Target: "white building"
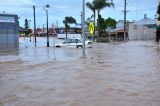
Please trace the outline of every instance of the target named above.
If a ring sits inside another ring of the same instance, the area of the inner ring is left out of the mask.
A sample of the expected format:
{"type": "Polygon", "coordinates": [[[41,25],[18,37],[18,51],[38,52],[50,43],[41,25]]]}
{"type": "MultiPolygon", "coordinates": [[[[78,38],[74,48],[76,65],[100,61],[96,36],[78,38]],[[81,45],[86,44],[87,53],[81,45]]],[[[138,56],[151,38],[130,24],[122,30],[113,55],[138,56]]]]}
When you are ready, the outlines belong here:
{"type": "Polygon", "coordinates": [[[148,27],[148,26],[156,24],[156,20],[155,19],[151,19],[146,17],[146,14],[145,14],[143,19],[140,20],[129,24],[129,31],[128,29],[129,40],[155,40],[156,38],[156,33],[155,29],[149,28],[148,27]]]}

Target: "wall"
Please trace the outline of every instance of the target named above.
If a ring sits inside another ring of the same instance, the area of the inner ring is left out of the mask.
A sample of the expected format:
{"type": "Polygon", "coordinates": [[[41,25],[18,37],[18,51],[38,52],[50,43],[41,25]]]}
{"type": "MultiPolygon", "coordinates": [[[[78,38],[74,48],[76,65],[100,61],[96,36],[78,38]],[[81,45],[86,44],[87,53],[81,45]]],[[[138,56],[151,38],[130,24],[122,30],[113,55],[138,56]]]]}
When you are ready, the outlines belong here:
{"type": "Polygon", "coordinates": [[[135,25],[132,23],[129,24],[129,29],[128,33],[129,37],[129,40],[156,40],[156,34],[154,29],[150,28],[146,27],[148,26],[139,25],[135,25]]]}
{"type": "Polygon", "coordinates": [[[18,31],[18,19],[17,15],[16,15],[0,14],[0,51],[5,50],[17,49],[19,46],[19,42],[18,38],[19,40],[18,31]]]}

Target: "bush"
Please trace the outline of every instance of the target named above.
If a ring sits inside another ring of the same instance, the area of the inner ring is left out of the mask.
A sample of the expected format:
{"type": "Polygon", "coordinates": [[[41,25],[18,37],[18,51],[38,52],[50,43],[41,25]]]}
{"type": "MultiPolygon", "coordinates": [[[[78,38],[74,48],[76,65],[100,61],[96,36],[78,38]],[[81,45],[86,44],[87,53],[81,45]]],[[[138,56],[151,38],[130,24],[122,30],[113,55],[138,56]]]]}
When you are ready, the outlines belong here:
{"type": "Polygon", "coordinates": [[[109,43],[109,41],[108,37],[99,37],[98,39],[97,37],[97,42],[104,43],[109,43]]]}

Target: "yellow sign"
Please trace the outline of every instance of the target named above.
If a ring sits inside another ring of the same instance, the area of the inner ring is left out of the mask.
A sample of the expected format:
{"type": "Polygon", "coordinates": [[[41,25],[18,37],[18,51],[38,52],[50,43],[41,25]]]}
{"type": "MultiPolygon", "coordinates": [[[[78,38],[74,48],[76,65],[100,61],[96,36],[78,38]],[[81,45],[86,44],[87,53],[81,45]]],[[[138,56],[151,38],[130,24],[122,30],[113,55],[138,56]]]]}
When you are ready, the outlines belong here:
{"type": "Polygon", "coordinates": [[[90,22],[89,29],[90,34],[93,35],[94,33],[94,23],[92,22],[90,22]]]}

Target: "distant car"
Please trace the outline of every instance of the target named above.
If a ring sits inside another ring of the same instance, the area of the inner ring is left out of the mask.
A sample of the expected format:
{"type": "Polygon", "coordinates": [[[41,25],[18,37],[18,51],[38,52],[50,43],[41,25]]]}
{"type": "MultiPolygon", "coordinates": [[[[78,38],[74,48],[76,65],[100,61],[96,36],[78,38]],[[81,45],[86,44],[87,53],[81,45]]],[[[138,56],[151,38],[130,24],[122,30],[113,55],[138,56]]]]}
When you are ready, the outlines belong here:
{"type": "MultiPolygon", "coordinates": [[[[62,43],[59,43],[54,46],[61,48],[59,47],[69,47],[82,48],[83,43],[82,45],[82,39],[78,38],[70,38],[68,39],[62,43]]],[[[92,46],[92,41],[86,40],[85,43],[85,47],[91,48],[92,46]]]]}

